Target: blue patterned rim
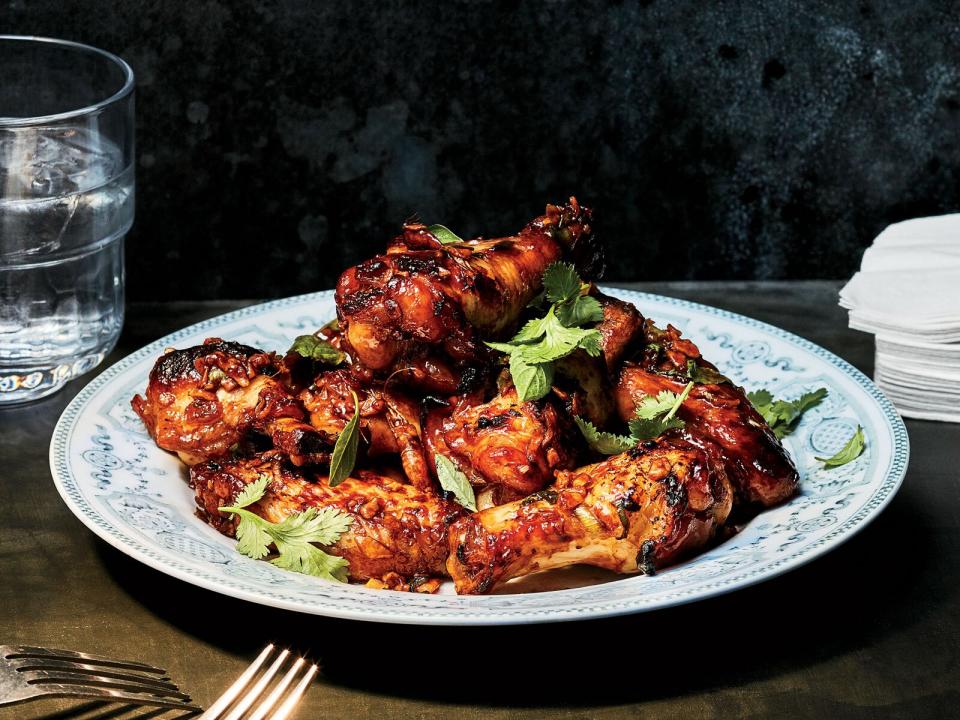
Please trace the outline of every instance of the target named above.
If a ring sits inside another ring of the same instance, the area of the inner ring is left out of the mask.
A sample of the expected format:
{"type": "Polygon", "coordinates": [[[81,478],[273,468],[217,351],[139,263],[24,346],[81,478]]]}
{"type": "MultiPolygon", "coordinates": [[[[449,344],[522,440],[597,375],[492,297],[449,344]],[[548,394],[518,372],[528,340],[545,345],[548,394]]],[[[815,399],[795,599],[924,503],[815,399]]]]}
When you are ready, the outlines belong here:
{"type": "MultiPolygon", "coordinates": [[[[330,299],[331,291],[306,294],[250,306],[194,324],[151,343],[109,367],[84,387],[65,409],[53,433],[50,449],[50,465],[55,484],[69,509],[97,535],[121,551],[150,566],[193,584],[234,597],[291,610],[351,619],[400,623],[466,625],[504,624],[597,618],[669,607],[715,596],[769,579],[813,560],[861,530],[888,504],[904,480],[909,456],[909,440],[902,420],[892,404],[868,377],[844,360],[812,342],[764,322],[732,312],[684,300],[629,290],[604,288],[609,292],[635,303],[641,309],[645,301],[685,309],[736,322],[785,341],[826,361],[851,379],[876,402],[891,434],[893,447],[881,480],[860,510],[819,539],[771,563],[671,592],[658,592],[655,605],[647,602],[641,588],[625,600],[595,602],[568,607],[549,602],[549,607],[503,607],[503,596],[469,596],[470,606],[462,605],[462,613],[452,613],[467,597],[404,594],[402,605],[378,601],[386,593],[353,585],[350,600],[289,594],[250,586],[206,571],[201,567],[162,555],[115,526],[87,501],[68,463],[68,450],[79,415],[99,390],[133,365],[182,340],[237,320],[290,306],[330,299]],[[484,610],[481,604],[490,599],[490,610],[484,610]]],[[[546,597],[573,592],[569,590],[545,591],[528,597],[546,597]]],[[[628,578],[608,585],[630,582],[628,578]]]]}

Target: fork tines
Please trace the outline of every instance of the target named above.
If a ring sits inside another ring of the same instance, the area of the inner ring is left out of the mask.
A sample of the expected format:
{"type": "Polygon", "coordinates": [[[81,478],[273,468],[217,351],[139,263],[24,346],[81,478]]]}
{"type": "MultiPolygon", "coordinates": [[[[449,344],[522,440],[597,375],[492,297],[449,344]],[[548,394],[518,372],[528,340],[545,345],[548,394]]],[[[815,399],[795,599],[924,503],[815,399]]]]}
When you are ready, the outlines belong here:
{"type": "Polygon", "coordinates": [[[0,646],[0,659],[7,670],[10,679],[14,679],[23,690],[15,693],[14,702],[45,696],[78,697],[189,710],[199,710],[190,704],[190,697],[171,682],[164,669],[133,661],[120,660],[66,650],[19,645],[15,646],[0,646]]]}
{"type": "Polygon", "coordinates": [[[271,644],[266,647],[257,658],[213,705],[201,716],[200,720],[238,720],[245,717],[249,720],[282,720],[288,718],[318,671],[317,665],[309,664],[302,658],[293,659],[288,649],[275,654],[276,648],[271,644]],[[286,672],[274,682],[281,671],[287,664],[286,672]]]}

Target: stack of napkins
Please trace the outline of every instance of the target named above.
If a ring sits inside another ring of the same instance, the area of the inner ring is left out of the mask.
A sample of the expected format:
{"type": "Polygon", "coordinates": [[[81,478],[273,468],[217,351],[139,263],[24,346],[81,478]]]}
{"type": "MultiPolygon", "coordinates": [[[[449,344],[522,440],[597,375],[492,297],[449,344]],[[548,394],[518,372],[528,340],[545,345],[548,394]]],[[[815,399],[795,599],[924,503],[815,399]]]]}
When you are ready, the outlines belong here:
{"type": "Polygon", "coordinates": [[[901,222],[887,227],[864,253],[860,269],[840,292],[840,305],[849,310],[850,327],[876,334],[875,380],[904,416],[960,423],[960,213],[901,222]]]}

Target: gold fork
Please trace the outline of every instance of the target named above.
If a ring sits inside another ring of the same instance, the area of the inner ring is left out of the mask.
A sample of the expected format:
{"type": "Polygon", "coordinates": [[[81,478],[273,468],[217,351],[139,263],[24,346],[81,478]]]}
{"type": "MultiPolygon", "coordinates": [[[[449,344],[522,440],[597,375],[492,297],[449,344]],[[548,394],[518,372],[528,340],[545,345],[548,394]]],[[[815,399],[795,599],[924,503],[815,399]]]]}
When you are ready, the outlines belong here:
{"type": "Polygon", "coordinates": [[[288,650],[282,650],[274,656],[275,647],[271,643],[228,689],[198,720],[239,720],[245,717],[249,720],[284,720],[289,717],[319,670],[315,664],[308,664],[302,657],[294,659],[288,650]],[[271,683],[289,660],[293,660],[285,674],[270,688],[271,683]],[[260,672],[269,661],[269,667],[260,672]]]}

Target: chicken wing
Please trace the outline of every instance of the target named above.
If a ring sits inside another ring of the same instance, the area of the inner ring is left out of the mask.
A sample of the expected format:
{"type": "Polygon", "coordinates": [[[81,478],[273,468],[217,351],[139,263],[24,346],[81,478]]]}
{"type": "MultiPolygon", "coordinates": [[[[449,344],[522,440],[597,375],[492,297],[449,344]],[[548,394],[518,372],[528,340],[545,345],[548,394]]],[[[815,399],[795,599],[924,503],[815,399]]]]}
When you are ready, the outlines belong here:
{"type": "Polygon", "coordinates": [[[608,372],[614,372],[623,358],[632,348],[643,340],[644,318],[634,305],[604,294],[594,287],[590,292],[601,304],[603,311],[603,320],[596,326],[601,335],[601,345],[602,353],[608,372]]]}
{"type": "Polygon", "coordinates": [[[407,224],[402,235],[382,254],[345,271],[337,283],[336,299],[345,348],[357,364],[382,375],[401,373],[400,381],[446,395],[466,391],[491,358],[481,338],[497,337],[512,329],[522,310],[539,291],[544,269],[567,252],[571,257],[584,256],[596,266],[592,240],[591,212],[572,199],[565,207],[548,206],[545,215],[532,221],[514,237],[491,240],[474,240],[444,244],[423,224],[407,224]]]}
{"type": "Polygon", "coordinates": [[[461,506],[374,472],[359,471],[335,487],[330,487],[325,478],[309,475],[288,465],[278,456],[269,454],[244,460],[211,461],[191,467],[190,478],[200,516],[218,530],[229,536],[235,535],[237,521],[234,516],[219,512],[218,507],[230,505],[246,485],[262,477],[269,478],[268,490],[261,500],[247,509],[274,523],[310,507],[333,507],[353,517],[353,523],[327,551],[349,561],[349,577],[353,580],[386,580],[396,586],[391,579],[394,574],[410,579],[420,576],[446,576],[445,565],[448,553],[447,536],[449,526],[466,513],[461,506]]]}
{"type": "Polygon", "coordinates": [[[326,462],[332,445],[304,421],[304,411],[279,379],[279,360],[276,356],[242,344],[210,338],[202,345],[180,350],[168,351],[157,360],[150,374],[145,396],[136,395],[130,403],[159,447],[178,453],[183,461],[189,465],[224,454],[251,430],[271,436],[275,447],[285,452],[296,462],[326,462]]]}
{"type": "Polygon", "coordinates": [[[512,578],[552,568],[584,563],[623,573],[651,573],[706,545],[726,520],[732,505],[732,490],[722,466],[716,464],[710,455],[682,439],[663,438],[578,470],[558,472],[556,485],[518,501],[486,509],[458,521],[450,528],[448,571],[459,593],[486,593],[512,578]]]}
{"type": "Polygon", "coordinates": [[[428,413],[425,425],[425,436],[431,461],[438,452],[454,461],[475,486],[481,487],[490,486],[498,490],[492,502],[498,503],[524,496],[543,487],[553,479],[554,471],[574,467],[578,438],[575,428],[550,399],[522,403],[511,384],[488,402],[479,404],[464,404],[448,413],[439,408],[428,413]]]}
{"type": "Polygon", "coordinates": [[[298,398],[309,413],[309,422],[312,427],[334,438],[338,435],[353,416],[354,410],[352,392],[357,394],[360,407],[360,428],[367,441],[368,455],[372,457],[389,454],[399,454],[406,475],[413,484],[425,491],[433,486],[431,474],[427,468],[423,445],[420,439],[420,408],[418,403],[397,390],[388,389],[381,383],[367,383],[363,377],[346,368],[323,373],[307,388],[299,394],[298,398]]]}
{"type": "MultiPolygon", "coordinates": [[[[722,460],[740,503],[767,507],[778,504],[795,494],[799,483],[799,474],[785,449],[747,398],[743,390],[728,381],[696,383],[677,415],[685,422],[684,436],[722,460]]],[[[632,418],[637,404],[646,396],[654,396],[664,390],[680,393],[686,385],[691,363],[702,373],[707,372],[722,381],[714,366],[704,360],[695,344],[681,337],[677,328],[658,329],[648,321],[646,345],[638,361],[625,363],[621,371],[616,391],[618,410],[623,421],[632,418]]]]}

